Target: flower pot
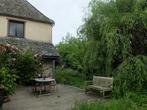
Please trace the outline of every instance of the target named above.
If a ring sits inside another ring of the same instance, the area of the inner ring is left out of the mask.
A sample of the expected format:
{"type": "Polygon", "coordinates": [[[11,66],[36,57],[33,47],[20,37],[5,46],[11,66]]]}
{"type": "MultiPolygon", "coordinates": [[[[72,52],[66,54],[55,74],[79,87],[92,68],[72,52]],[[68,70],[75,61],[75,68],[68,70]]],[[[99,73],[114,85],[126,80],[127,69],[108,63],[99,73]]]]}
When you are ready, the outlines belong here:
{"type": "Polygon", "coordinates": [[[2,108],[4,97],[4,89],[0,88],[0,110],[2,110],[2,108]]]}

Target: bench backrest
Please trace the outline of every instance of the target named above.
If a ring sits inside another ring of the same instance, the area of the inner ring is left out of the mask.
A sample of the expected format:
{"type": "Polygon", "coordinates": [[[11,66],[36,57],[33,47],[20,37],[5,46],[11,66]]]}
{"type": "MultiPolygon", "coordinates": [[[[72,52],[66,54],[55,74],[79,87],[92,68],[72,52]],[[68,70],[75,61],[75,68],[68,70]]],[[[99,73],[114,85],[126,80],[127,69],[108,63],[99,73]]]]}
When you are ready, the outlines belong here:
{"type": "Polygon", "coordinates": [[[113,78],[107,77],[93,76],[93,85],[104,87],[112,87],[113,85],[113,78]]]}

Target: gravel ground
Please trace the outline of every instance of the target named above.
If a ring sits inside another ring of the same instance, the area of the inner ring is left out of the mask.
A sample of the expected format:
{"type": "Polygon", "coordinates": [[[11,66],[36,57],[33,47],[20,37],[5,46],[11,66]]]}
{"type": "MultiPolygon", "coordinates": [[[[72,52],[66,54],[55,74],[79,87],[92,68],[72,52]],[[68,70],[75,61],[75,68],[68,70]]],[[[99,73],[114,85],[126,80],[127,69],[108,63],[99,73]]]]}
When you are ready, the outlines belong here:
{"type": "Polygon", "coordinates": [[[3,105],[3,110],[71,110],[72,106],[76,103],[74,102],[83,101],[83,100],[86,101],[97,100],[97,98],[90,96],[85,95],[84,91],[78,88],[70,86],[62,85],[58,85],[57,88],[57,92],[48,96],[41,96],[37,97],[33,95],[31,91],[32,91],[31,87],[19,87],[17,90],[15,95],[13,95],[11,99],[12,99],[11,102],[7,103],[3,105]]]}

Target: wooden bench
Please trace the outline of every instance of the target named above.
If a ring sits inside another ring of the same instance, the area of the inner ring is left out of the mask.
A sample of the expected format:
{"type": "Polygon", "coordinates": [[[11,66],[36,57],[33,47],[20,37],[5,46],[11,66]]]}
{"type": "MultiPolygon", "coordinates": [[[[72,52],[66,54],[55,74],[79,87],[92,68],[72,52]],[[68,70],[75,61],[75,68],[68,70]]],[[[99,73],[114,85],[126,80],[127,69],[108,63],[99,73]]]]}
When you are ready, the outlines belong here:
{"type": "Polygon", "coordinates": [[[97,91],[101,94],[102,94],[103,97],[110,97],[111,94],[110,93],[112,92],[113,84],[113,78],[107,77],[93,76],[93,81],[89,81],[85,83],[88,83],[85,85],[87,85],[85,90],[85,94],[86,93],[93,90],[97,91]],[[108,93],[110,94],[105,94],[108,93]]]}

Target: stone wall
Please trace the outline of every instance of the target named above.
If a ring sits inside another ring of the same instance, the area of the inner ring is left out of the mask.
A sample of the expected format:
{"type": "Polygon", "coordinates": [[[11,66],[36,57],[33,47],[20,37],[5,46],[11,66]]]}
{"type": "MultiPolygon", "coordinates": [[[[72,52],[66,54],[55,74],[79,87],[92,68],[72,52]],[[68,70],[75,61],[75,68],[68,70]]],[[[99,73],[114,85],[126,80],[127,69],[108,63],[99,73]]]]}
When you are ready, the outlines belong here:
{"type": "Polygon", "coordinates": [[[44,61],[43,64],[43,75],[48,76],[53,76],[53,62],[51,61],[44,61]]]}

